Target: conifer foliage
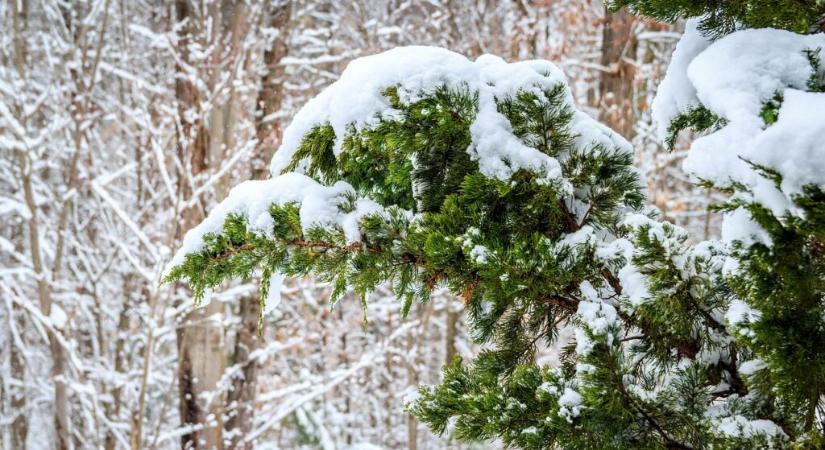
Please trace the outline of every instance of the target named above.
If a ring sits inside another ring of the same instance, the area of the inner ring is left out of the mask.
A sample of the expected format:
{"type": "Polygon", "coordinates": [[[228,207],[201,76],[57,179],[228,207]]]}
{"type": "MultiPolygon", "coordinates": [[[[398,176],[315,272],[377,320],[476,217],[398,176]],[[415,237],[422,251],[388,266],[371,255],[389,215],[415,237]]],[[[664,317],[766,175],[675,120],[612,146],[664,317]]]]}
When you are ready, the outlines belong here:
{"type": "Polygon", "coordinates": [[[280,277],[314,275],[334,285],[332,303],[351,289],[365,301],[379,284],[390,283],[408,312],[415,302],[426,302],[434,289],[445,285],[464,302],[473,337],[486,348],[471,361],[456,360],[445,368],[441,384],[423,388],[409,409],[433,430],[467,440],[498,440],[517,448],[703,448],[818,447],[825,446],[822,397],[825,392],[825,165],[819,157],[825,120],[811,112],[825,110],[820,52],[825,38],[772,29],[731,32],[734,24],[777,26],[807,32],[822,13],[815,2],[786,2],[753,20],[750,2],[687,3],[625,2],[641,13],[663,18],[705,13],[704,20],[691,21],[654,106],[663,141],[672,143],[681,129],[693,128],[706,134],[695,141],[685,167],[698,181],[728,192],[722,241],[692,243],[684,230],[660,220],[644,204],[643,191],[628,142],[576,109],[562,74],[548,61],[508,63],[487,55],[473,62],[443,49],[404,47],[352,63],[338,81],[299,111],[272,163],[272,179],[242,183],[185,239],[166,280],[187,280],[199,298],[229,278],[262,275],[261,302],[275,301],[280,277]],[[557,369],[538,365],[535,355],[567,325],[576,332],[557,369]]]}
{"type": "Polygon", "coordinates": [[[718,36],[730,33],[739,28],[775,28],[788,30],[800,33],[807,33],[821,29],[825,15],[825,3],[816,0],[647,0],[615,0],[610,2],[614,8],[628,7],[635,12],[661,21],[672,22],[680,18],[701,17],[700,28],[707,34],[718,36]]]}

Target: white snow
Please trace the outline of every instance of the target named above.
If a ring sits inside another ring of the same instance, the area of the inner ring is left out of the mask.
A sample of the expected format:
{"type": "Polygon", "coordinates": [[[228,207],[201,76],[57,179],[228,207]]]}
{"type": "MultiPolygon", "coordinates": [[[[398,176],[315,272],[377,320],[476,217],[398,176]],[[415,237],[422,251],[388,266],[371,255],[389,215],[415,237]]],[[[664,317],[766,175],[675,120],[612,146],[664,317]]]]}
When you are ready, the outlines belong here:
{"type": "Polygon", "coordinates": [[[721,233],[722,239],[725,242],[741,241],[744,245],[750,245],[758,242],[767,245],[771,245],[771,240],[769,235],[753,220],[748,212],[744,210],[739,209],[724,214],[721,233]]]}
{"type": "Polygon", "coordinates": [[[709,109],[731,121],[751,122],[758,115],[764,102],[788,87],[804,90],[811,73],[811,65],[805,54],[805,50],[825,47],[825,35],[801,35],[786,31],[771,29],[752,29],[739,31],[716,41],[694,59],[688,67],[688,77],[696,88],[698,99],[709,109]]]}
{"type": "Polygon", "coordinates": [[[594,344],[584,330],[578,327],[574,327],[574,333],[576,345],[575,351],[578,355],[585,356],[591,352],[593,348],[594,344]]]}
{"type": "Polygon", "coordinates": [[[584,300],[579,302],[576,314],[589,329],[593,334],[600,335],[607,333],[612,325],[616,323],[617,317],[617,313],[614,307],[607,303],[603,302],[585,301],[584,300]]]}
{"type": "Polygon", "coordinates": [[[551,383],[547,382],[543,382],[538,388],[538,390],[549,394],[554,395],[558,394],[558,388],[554,385],[551,383]]]}
{"type": "Polygon", "coordinates": [[[558,242],[557,246],[563,246],[574,247],[592,242],[596,238],[594,230],[591,226],[586,225],[572,233],[568,233],[558,242]]]}
{"type": "Polygon", "coordinates": [[[0,216],[18,214],[23,220],[29,220],[31,217],[31,213],[27,205],[12,198],[0,196],[0,216]]]}
{"type": "Polygon", "coordinates": [[[626,296],[631,305],[636,306],[640,305],[648,301],[651,297],[645,276],[632,264],[627,264],[619,270],[617,275],[623,289],[622,294],[626,296]]]}
{"type": "Polygon", "coordinates": [[[716,424],[716,428],[723,434],[730,437],[742,437],[747,438],[762,435],[769,437],[778,437],[787,438],[787,436],[778,425],[771,421],[767,420],[749,420],[743,416],[739,415],[735,415],[730,417],[724,417],[716,424]]]}
{"type": "MultiPolygon", "coordinates": [[[[622,287],[622,295],[627,298],[631,306],[636,306],[642,304],[650,299],[651,295],[648,289],[645,276],[633,265],[631,260],[634,252],[634,248],[633,244],[629,239],[621,238],[613,241],[597,249],[596,256],[601,259],[607,261],[617,258],[623,258],[625,262],[616,274],[622,287]]],[[[638,225],[642,220],[649,221],[645,216],[634,214],[629,216],[624,223],[630,225],[638,225]]]]}
{"type": "Polygon", "coordinates": [[[760,312],[741,300],[736,299],[731,302],[725,316],[726,320],[732,325],[736,326],[745,322],[751,323],[758,320],[761,316],[761,312],[760,312]]]}
{"type": "Polygon", "coordinates": [[[64,310],[56,303],[52,303],[49,318],[53,326],[58,329],[62,329],[65,328],[68,321],[68,317],[64,310]]]}
{"type": "MultiPolygon", "coordinates": [[[[382,93],[388,87],[397,86],[402,101],[412,101],[439,86],[474,91],[478,93],[479,110],[470,128],[472,142],[467,151],[479,163],[481,174],[506,180],[518,169],[530,169],[544,179],[549,180],[561,178],[561,170],[557,160],[525,144],[513,134],[509,122],[497,110],[495,99],[513,95],[521,89],[543,96],[543,91],[561,83],[566,85],[565,78],[560,70],[550,62],[537,60],[510,63],[491,55],[483,55],[474,62],[461,55],[441,48],[420,46],[398,47],[379,54],[357,59],[350,63],[339,79],[306,104],[297,114],[284,133],[283,142],[273,159],[270,169],[273,175],[279,175],[290,162],[304,135],[315,126],[329,123],[335,131],[336,141],[335,152],[339,153],[349,125],[359,129],[374,123],[379,117],[393,117],[396,113],[382,93]]],[[[576,112],[571,126],[588,142],[611,142],[629,151],[627,142],[585,114],[576,112]]],[[[566,89],[566,101],[573,107],[572,93],[566,89]]]]}
{"type": "Polygon", "coordinates": [[[263,314],[268,314],[276,309],[281,301],[281,294],[284,277],[284,275],[277,272],[272,273],[269,281],[269,285],[266,298],[264,300],[264,307],[263,314]]]}
{"type": "Polygon", "coordinates": [[[245,217],[250,231],[268,236],[272,233],[274,222],[268,211],[271,204],[282,205],[294,202],[299,203],[301,225],[304,230],[317,226],[331,228],[340,227],[349,243],[361,240],[357,222],[366,215],[383,211],[380,205],[369,199],[357,198],[354,210],[348,213],[342,212],[339,206],[343,203],[347,195],[354,195],[354,190],[348,183],[340,181],[331,186],[324,186],[303,174],[289,173],[266,180],[253,180],[242,183],[232,189],[227,197],[213,209],[205,220],[186,234],[182,245],[167,267],[171,268],[182,263],[186,254],[200,251],[203,247],[203,238],[206,234],[220,232],[227,217],[232,213],[245,217]]]}
{"type": "Polygon", "coordinates": [[[566,386],[563,393],[558,399],[559,409],[559,416],[566,418],[567,421],[572,423],[573,419],[579,416],[582,407],[583,397],[576,391],[566,386]]]}
{"type": "Polygon", "coordinates": [[[764,205],[779,217],[787,212],[798,214],[791,202],[793,196],[801,193],[805,184],[825,185],[825,158],[821,157],[821,137],[825,132],[825,93],[805,92],[813,70],[805,52],[825,48],[825,34],[802,35],[775,29],[754,29],[735,32],[710,44],[699,35],[691,24],[679,45],[670,68],[654,103],[654,114],[662,137],[671,120],[689,107],[701,104],[727,122],[722,128],[694,141],[684,163],[685,170],[693,176],[723,185],[739,181],[753,192],[747,197],[764,205]],[[778,94],[783,98],[776,123],[767,125],[761,116],[762,106],[778,94]],[[779,190],[773,182],[759,175],[746,161],[766,166],[778,171],[784,177],[779,190]]]}
{"type": "Polygon", "coordinates": [[[672,120],[681,113],[699,104],[695,89],[687,76],[687,67],[693,59],[710,45],[710,41],[697,30],[699,19],[691,19],[686,23],[685,32],[676,47],[673,54],[665,76],[657,90],[657,94],[652,104],[652,117],[656,125],[659,138],[663,140],[667,137],[667,130],[672,120]]]}
{"type": "MultiPolygon", "coordinates": [[[[696,356],[696,360],[709,365],[713,365],[718,364],[721,359],[722,361],[722,350],[719,348],[702,348],[696,356]]],[[[690,362],[690,360],[686,358],[683,358],[684,361],[690,362]]]]}
{"type": "Polygon", "coordinates": [[[739,369],[740,373],[746,376],[750,376],[763,369],[767,367],[767,364],[763,361],[759,359],[752,359],[744,362],[740,364],[739,369]]]}
{"type": "Polygon", "coordinates": [[[747,155],[752,161],[778,170],[783,176],[781,191],[788,196],[802,191],[802,187],[807,184],[816,184],[821,186],[825,181],[825,160],[823,156],[822,137],[825,132],[825,94],[788,89],[784,93],[784,100],[779,111],[778,120],[755,138],[751,145],[751,150],[747,155]]]}
{"type": "Polygon", "coordinates": [[[485,247],[481,245],[475,245],[470,251],[469,256],[475,263],[479,264],[483,264],[487,262],[489,253],[485,247]]]}

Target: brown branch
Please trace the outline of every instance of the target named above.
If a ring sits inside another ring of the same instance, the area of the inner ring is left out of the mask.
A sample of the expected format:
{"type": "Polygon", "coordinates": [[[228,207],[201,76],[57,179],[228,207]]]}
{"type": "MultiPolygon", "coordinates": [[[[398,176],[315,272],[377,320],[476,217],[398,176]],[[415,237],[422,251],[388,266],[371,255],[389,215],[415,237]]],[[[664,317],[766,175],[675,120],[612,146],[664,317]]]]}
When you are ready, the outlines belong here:
{"type": "Polygon", "coordinates": [[[555,294],[544,298],[540,301],[550,305],[557,306],[571,313],[575,313],[577,311],[579,302],[578,300],[567,298],[555,294]]]}

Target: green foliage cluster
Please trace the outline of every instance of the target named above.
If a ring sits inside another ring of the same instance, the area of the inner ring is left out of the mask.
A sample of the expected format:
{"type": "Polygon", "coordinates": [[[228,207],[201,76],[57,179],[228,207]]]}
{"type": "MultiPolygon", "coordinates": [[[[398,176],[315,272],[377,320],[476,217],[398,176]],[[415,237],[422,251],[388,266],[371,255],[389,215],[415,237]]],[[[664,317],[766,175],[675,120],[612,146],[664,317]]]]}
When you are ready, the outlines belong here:
{"type": "Polygon", "coordinates": [[[615,9],[627,7],[634,13],[664,22],[674,22],[679,19],[693,17],[701,17],[700,28],[706,35],[716,37],[728,34],[738,29],[749,28],[778,28],[804,34],[821,30],[825,15],[825,2],[817,0],[612,0],[608,4],[615,9]]]}
{"type": "Polygon", "coordinates": [[[669,150],[673,150],[675,144],[679,134],[683,130],[690,129],[696,132],[702,132],[717,129],[724,125],[725,121],[703,106],[695,106],[677,115],[669,124],[665,141],[665,147],[669,150]]]}
{"type": "MultiPolygon", "coordinates": [[[[725,210],[745,209],[766,233],[766,238],[748,245],[739,241],[731,252],[740,265],[735,275],[728,278],[733,296],[744,301],[759,314],[735,325],[737,338],[749,358],[757,358],[766,364],[767,370],[760,371],[749,383],[750,401],[745,405],[753,414],[771,418],[778,423],[803,446],[820,449],[823,444],[822,397],[825,392],[825,332],[823,294],[825,287],[825,195],[819,187],[809,186],[794,201],[801,214],[786,214],[778,217],[764,205],[736,197],[719,208],[725,210]]],[[[765,176],[780,185],[782,177],[769,171],[765,176]]]]}
{"type": "MultiPolygon", "coordinates": [[[[186,278],[198,297],[230,278],[249,278],[257,267],[265,267],[263,288],[272,270],[292,277],[313,274],[334,285],[333,302],[350,287],[363,297],[382,282],[390,281],[408,310],[415,298],[426,302],[433,287],[446,285],[464,298],[477,322],[476,335],[484,341],[498,336],[508,348],[514,334],[522,341],[530,340],[514,319],[507,331],[496,330],[496,323],[505,316],[515,319],[528,312],[533,317],[528,328],[553,338],[555,320],[571,311],[549,302],[536,302],[554,292],[564,292],[587,277],[598,278],[598,269],[572,250],[556,243],[565,235],[586,226],[615,230],[619,205],[638,209],[643,199],[637,174],[631,167],[631,155],[625,151],[596,144],[576,148],[568,129],[573,113],[564,103],[565,87],[561,85],[541,96],[524,91],[499,101],[500,111],[514,122],[514,132],[547,154],[559,158],[567,178],[551,183],[540,182],[537,174],[522,169],[508,181],[482,176],[466,151],[470,143],[469,128],[477,108],[477,93],[439,88],[411,104],[402,104],[393,88],[385,92],[400,114],[346,135],[340,156],[333,155],[334,134],[328,125],[319,125],[307,134],[287,171],[306,161],[306,174],[324,183],[345,179],[359,195],[371,198],[387,208],[387,213],[368,216],[361,221],[362,241],[357,246],[347,244],[341,231],[319,227],[301,229],[298,205],[273,205],[269,211],[276,225],[270,237],[249,231],[243,217],[229,216],[221,233],[206,235],[202,252],[192,253],[167,276],[171,280],[186,278]],[[484,246],[484,261],[467,257],[476,246],[484,246]],[[580,218],[571,211],[572,205],[589,205],[580,218]],[[482,299],[493,308],[483,313],[482,299]]],[[[530,348],[510,350],[515,361],[530,348]]]]}

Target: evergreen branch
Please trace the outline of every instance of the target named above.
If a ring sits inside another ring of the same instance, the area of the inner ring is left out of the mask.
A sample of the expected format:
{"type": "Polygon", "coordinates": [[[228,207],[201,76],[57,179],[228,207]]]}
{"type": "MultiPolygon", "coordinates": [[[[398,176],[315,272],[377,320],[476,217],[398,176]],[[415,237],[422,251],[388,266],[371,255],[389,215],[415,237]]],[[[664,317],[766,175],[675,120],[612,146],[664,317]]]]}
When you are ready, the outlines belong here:
{"type": "Polygon", "coordinates": [[[653,417],[646,412],[644,408],[637,404],[633,397],[627,390],[621,376],[613,363],[613,358],[609,351],[605,359],[607,367],[611,374],[614,382],[627,405],[643,418],[663,439],[668,449],[679,450],[692,450],[692,447],[677,441],[667,432],[662,427],[653,417]]]}

